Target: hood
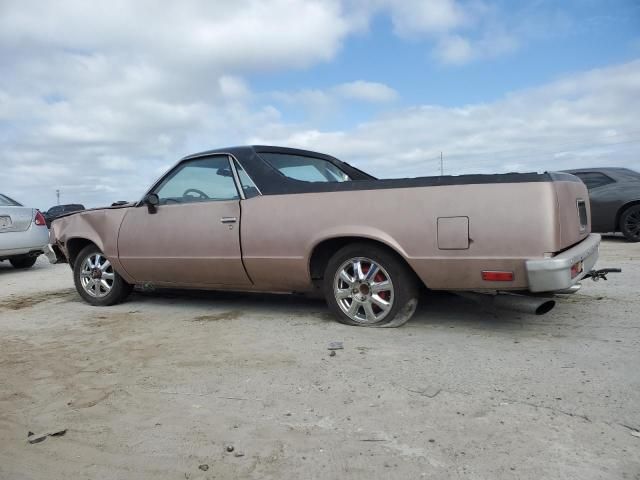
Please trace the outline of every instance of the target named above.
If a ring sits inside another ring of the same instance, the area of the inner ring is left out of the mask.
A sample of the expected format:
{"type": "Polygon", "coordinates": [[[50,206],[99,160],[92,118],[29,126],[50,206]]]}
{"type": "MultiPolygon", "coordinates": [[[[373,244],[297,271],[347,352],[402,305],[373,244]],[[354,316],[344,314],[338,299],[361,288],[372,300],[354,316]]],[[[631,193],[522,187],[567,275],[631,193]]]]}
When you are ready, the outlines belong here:
{"type": "Polygon", "coordinates": [[[105,210],[114,210],[132,207],[138,204],[134,202],[117,202],[107,207],[98,207],[87,209],[70,212],[65,213],[58,216],[54,221],[55,221],[61,218],[68,217],[73,215],[96,211],[105,210]]]}

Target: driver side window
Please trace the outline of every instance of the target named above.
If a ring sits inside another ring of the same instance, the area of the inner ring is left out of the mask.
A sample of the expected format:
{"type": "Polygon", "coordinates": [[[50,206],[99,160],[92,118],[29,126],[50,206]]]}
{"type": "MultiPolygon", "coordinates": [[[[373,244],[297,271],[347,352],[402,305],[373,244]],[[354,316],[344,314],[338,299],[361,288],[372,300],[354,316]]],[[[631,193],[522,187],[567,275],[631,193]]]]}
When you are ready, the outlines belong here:
{"type": "Polygon", "coordinates": [[[188,161],[183,163],[164,180],[156,190],[161,205],[168,204],[210,201],[233,200],[239,198],[231,170],[228,156],[217,156],[188,161]]]}

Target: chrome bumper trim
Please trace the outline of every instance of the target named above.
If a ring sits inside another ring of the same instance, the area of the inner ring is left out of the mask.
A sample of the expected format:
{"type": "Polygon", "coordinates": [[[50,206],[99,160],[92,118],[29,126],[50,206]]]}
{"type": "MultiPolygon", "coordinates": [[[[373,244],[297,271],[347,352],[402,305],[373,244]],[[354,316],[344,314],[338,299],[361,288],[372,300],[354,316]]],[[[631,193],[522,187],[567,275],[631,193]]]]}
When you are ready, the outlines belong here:
{"type": "Polygon", "coordinates": [[[578,283],[595,265],[598,258],[601,236],[597,234],[589,234],[584,240],[573,247],[552,258],[531,260],[525,262],[530,292],[554,292],[560,290],[565,290],[578,283]],[[571,267],[578,262],[583,262],[582,272],[571,279],[571,267]]]}
{"type": "Polygon", "coordinates": [[[47,257],[51,264],[55,264],[58,263],[58,259],[56,254],[54,250],[51,245],[52,244],[47,244],[44,248],[44,253],[46,257],[47,257]]]}

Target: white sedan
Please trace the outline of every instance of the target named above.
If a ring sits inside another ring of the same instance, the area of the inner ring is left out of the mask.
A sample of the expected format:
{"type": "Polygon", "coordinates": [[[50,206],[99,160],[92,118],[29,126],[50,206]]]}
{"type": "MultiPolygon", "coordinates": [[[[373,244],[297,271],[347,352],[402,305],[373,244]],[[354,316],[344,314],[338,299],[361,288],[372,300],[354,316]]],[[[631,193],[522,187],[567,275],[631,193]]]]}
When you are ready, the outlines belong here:
{"type": "Polygon", "coordinates": [[[34,265],[38,256],[44,252],[45,247],[48,243],[49,233],[44,216],[36,209],[25,207],[5,195],[0,194],[0,261],[9,260],[12,266],[16,268],[28,268],[34,265]]]}

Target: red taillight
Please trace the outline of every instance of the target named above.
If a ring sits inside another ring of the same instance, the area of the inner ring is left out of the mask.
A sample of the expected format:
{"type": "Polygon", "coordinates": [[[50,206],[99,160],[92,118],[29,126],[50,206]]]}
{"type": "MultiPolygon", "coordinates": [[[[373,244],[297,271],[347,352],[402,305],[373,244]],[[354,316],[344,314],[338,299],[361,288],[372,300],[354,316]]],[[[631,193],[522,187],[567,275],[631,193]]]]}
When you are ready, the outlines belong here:
{"type": "Polygon", "coordinates": [[[36,214],[34,219],[34,223],[39,226],[44,226],[47,224],[43,215],[40,211],[36,211],[36,214]]]}
{"type": "Polygon", "coordinates": [[[574,278],[581,273],[582,273],[583,269],[583,265],[582,261],[575,263],[571,268],[571,278],[574,278]]]}
{"type": "Polygon", "coordinates": [[[505,271],[482,271],[482,279],[486,281],[513,281],[514,276],[513,272],[505,271]]]}

